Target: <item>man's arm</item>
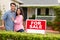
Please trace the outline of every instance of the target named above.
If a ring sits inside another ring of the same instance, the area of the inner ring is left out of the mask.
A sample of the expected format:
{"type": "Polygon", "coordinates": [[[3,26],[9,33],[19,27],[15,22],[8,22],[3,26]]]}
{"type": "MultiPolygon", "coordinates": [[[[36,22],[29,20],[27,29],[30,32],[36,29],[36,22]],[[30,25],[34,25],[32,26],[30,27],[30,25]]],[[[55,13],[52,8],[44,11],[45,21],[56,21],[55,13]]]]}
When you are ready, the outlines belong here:
{"type": "Polygon", "coordinates": [[[5,27],[5,21],[7,17],[7,13],[5,13],[2,18],[2,27],[6,28],[5,27]]]}

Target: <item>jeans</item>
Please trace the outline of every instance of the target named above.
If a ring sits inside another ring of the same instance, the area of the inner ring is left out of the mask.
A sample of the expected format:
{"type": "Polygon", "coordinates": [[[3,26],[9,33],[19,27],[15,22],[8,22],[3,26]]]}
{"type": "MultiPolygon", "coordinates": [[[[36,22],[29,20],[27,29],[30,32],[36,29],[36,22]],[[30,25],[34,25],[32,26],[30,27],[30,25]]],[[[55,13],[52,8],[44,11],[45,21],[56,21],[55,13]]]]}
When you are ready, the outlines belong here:
{"type": "Polygon", "coordinates": [[[23,31],[25,30],[21,29],[16,32],[25,32],[23,31]]]}

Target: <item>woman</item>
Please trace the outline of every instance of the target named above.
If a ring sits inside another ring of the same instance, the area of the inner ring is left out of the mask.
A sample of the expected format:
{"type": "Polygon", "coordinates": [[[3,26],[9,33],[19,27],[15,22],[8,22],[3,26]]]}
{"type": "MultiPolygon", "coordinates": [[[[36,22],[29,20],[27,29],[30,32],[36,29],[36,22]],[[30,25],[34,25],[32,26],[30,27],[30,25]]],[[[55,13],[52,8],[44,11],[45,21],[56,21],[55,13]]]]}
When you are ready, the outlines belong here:
{"type": "Polygon", "coordinates": [[[22,16],[23,12],[21,8],[17,8],[16,14],[16,18],[15,21],[13,17],[12,20],[13,20],[15,24],[14,25],[14,31],[19,32],[23,32],[24,31],[23,22],[23,14],[22,16]]]}

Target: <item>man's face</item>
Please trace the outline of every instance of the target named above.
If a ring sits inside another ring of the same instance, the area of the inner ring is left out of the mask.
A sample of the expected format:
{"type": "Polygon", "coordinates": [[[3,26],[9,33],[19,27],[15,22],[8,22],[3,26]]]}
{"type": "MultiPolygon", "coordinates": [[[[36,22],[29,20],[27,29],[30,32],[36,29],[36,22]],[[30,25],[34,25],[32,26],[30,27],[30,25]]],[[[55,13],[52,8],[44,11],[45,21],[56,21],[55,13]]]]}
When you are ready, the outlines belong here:
{"type": "Polygon", "coordinates": [[[11,6],[11,10],[14,11],[15,11],[16,6],[12,4],[11,6]]]}

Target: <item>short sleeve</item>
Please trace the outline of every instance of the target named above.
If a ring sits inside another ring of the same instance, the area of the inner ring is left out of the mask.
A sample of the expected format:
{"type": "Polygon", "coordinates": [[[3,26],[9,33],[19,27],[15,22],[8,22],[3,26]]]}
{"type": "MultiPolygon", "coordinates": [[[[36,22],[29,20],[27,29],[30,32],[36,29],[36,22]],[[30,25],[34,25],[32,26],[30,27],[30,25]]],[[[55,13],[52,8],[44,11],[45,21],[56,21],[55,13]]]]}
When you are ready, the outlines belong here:
{"type": "Polygon", "coordinates": [[[7,18],[7,14],[8,16],[7,12],[3,14],[5,15],[2,16],[2,20],[6,20],[7,18]]]}

